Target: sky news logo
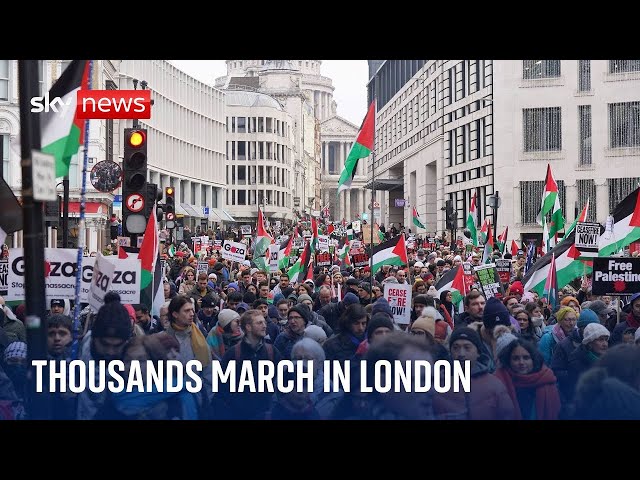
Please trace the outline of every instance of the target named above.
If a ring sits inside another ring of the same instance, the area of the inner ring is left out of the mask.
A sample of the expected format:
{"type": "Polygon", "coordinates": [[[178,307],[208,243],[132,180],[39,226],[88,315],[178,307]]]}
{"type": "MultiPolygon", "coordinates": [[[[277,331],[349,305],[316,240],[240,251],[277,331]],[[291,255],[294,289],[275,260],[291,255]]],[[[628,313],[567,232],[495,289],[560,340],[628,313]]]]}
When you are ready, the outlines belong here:
{"type": "MultiPolygon", "coordinates": [[[[150,90],[77,90],[77,111],[76,115],[78,119],[151,119],[151,107],[150,90]]],[[[57,113],[64,113],[72,104],[71,100],[65,101],[59,97],[50,98],[48,91],[44,96],[31,98],[31,113],[52,112],[57,113]]]]}

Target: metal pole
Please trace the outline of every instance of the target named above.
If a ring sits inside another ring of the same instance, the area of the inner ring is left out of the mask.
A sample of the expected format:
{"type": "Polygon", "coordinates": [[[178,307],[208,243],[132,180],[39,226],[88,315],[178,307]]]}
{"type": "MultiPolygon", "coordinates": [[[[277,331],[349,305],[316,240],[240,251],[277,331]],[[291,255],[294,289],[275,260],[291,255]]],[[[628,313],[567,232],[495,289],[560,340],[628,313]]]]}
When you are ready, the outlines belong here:
{"type": "Polygon", "coordinates": [[[24,269],[25,273],[26,323],[28,349],[27,398],[27,413],[30,419],[51,419],[51,409],[47,393],[37,393],[35,371],[32,365],[34,360],[46,360],[47,356],[45,286],[44,258],[45,239],[44,235],[45,229],[43,213],[44,202],[34,200],[32,152],[41,148],[40,116],[30,113],[30,99],[39,94],[38,60],[18,60],[18,66],[22,181],[22,190],[24,229],[24,269]]]}
{"type": "Polygon", "coordinates": [[[498,229],[498,211],[500,202],[499,193],[497,190],[495,193],[495,199],[494,218],[494,229],[498,229]]]}
{"type": "MultiPolygon", "coordinates": [[[[373,250],[374,220],[375,222],[374,215],[375,191],[375,155],[372,151],[372,187],[371,210],[371,215],[370,219],[371,227],[370,250],[370,270],[371,280],[370,285],[372,285],[374,280],[373,263],[373,250]]],[[[370,293],[370,303],[373,303],[373,297],[370,293]]]]}
{"type": "Polygon", "coordinates": [[[67,174],[63,179],[63,214],[62,225],[63,233],[62,248],[68,248],[69,228],[69,177],[67,174]]]}

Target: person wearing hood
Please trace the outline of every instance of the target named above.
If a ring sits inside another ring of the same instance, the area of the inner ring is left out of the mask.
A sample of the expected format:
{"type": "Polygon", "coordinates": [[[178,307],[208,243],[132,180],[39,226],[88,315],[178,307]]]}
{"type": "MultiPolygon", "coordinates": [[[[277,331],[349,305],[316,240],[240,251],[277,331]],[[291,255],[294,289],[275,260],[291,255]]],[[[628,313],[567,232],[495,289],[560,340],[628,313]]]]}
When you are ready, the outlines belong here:
{"type": "Polygon", "coordinates": [[[445,290],[440,293],[440,300],[441,310],[445,311],[449,316],[452,322],[452,325],[455,325],[457,317],[456,312],[456,308],[452,302],[453,298],[450,290],[445,290]]]}
{"type": "Polygon", "coordinates": [[[308,325],[316,325],[322,328],[328,338],[333,335],[333,330],[319,313],[312,310],[313,306],[313,300],[310,296],[306,294],[298,295],[298,304],[302,304],[308,307],[311,311],[311,317],[308,325]]]}
{"type": "Polygon", "coordinates": [[[224,309],[217,314],[217,323],[209,332],[206,338],[206,341],[214,357],[218,359],[222,359],[227,350],[232,348],[243,339],[243,333],[240,327],[240,314],[234,310],[224,309]]]}
{"type": "Polygon", "coordinates": [[[290,308],[287,314],[288,321],[283,331],[276,338],[273,345],[282,355],[284,359],[290,360],[292,349],[295,343],[304,338],[305,330],[311,319],[311,310],[306,305],[300,304],[290,308]]]}
{"type": "MultiPolygon", "coordinates": [[[[9,342],[19,341],[27,343],[26,326],[18,319],[10,308],[6,306],[3,297],[0,297],[0,325],[8,338],[9,342]]],[[[66,300],[67,304],[68,300],[66,300]]]]}
{"type": "Polygon", "coordinates": [[[449,338],[449,349],[452,361],[463,363],[469,360],[471,377],[469,393],[462,390],[455,392],[453,388],[447,392],[434,395],[434,411],[438,419],[491,420],[511,420],[515,418],[515,408],[504,384],[490,372],[489,366],[490,360],[484,351],[480,336],[472,329],[463,327],[455,330],[449,338]]]}
{"type": "Polygon", "coordinates": [[[612,346],[622,342],[623,332],[629,328],[639,329],[640,325],[640,292],[631,295],[629,304],[623,308],[623,312],[626,312],[626,318],[618,323],[613,330],[610,340],[612,346]]]}
{"type": "Polygon", "coordinates": [[[322,307],[318,312],[325,320],[335,333],[339,327],[339,320],[349,306],[356,303],[360,303],[357,295],[351,292],[345,293],[344,299],[338,302],[332,302],[322,307]]]}
{"type": "Polygon", "coordinates": [[[433,318],[435,322],[434,325],[434,331],[433,336],[436,342],[441,345],[446,344],[449,337],[453,330],[453,328],[445,319],[439,310],[432,306],[428,305],[421,311],[421,316],[427,316],[433,318]]]}

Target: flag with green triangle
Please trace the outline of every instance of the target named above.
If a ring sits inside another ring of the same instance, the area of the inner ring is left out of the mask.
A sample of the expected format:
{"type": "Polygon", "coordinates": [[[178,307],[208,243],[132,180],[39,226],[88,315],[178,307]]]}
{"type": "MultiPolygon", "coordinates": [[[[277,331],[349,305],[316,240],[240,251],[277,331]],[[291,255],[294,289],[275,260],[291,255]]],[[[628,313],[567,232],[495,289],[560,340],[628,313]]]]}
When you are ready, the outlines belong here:
{"type": "Polygon", "coordinates": [[[408,266],[408,261],[404,234],[400,234],[390,240],[373,247],[371,259],[371,274],[373,275],[384,265],[408,266]]]}
{"type": "Polygon", "coordinates": [[[588,215],[589,205],[589,197],[581,213],[580,214],[569,227],[565,234],[566,235],[570,234],[574,229],[576,226],[578,222],[586,222],[586,219],[588,215]]]}
{"type": "Polygon", "coordinates": [[[469,210],[469,214],[467,218],[466,224],[467,228],[470,232],[470,236],[473,246],[478,246],[477,227],[477,217],[476,196],[475,192],[471,201],[471,205],[469,210]]]}
{"type": "Polygon", "coordinates": [[[502,234],[498,236],[497,242],[497,246],[500,251],[503,256],[505,252],[506,241],[507,243],[508,230],[508,226],[507,226],[502,234]]]}
{"type": "Polygon", "coordinates": [[[465,270],[460,266],[456,266],[445,273],[434,286],[438,293],[437,298],[439,298],[444,291],[450,291],[452,295],[452,303],[457,306],[457,310],[460,312],[464,311],[463,301],[466,294],[465,284],[463,275],[465,270]]]}
{"type": "Polygon", "coordinates": [[[351,188],[353,178],[357,170],[358,163],[361,158],[365,158],[369,156],[373,150],[374,140],[375,114],[375,99],[370,105],[367,113],[353,145],[345,161],[344,168],[339,178],[337,192],[338,196],[343,191],[351,188]]]}
{"type": "Polygon", "coordinates": [[[620,202],[614,209],[607,223],[607,228],[604,233],[600,236],[598,256],[611,256],[621,251],[627,246],[640,239],[640,188],[637,188],[620,202]]]}
{"type": "Polygon", "coordinates": [[[414,206],[413,209],[413,224],[417,227],[425,229],[423,228],[425,228],[424,224],[420,221],[419,215],[416,208],[414,206]]]}
{"type": "Polygon", "coordinates": [[[89,86],[89,60],[73,60],[64,71],[48,92],[49,98],[53,99],[59,97],[65,106],[55,111],[51,110],[47,112],[40,113],[41,137],[41,151],[53,155],[55,159],[55,174],[57,178],[68,175],[71,158],[78,153],[79,149],[84,143],[84,120],[78,119],[76,114],[77,106],[77,92],[82,89],[86,90],[89,86]]]}

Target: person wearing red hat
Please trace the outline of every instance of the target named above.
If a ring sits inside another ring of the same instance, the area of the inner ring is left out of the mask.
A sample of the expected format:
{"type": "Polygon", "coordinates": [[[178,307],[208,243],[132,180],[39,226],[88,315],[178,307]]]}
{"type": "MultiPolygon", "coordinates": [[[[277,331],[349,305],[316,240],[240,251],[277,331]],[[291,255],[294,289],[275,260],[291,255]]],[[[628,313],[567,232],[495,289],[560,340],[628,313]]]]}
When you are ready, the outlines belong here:
{"type": "Polygon", "coordinates": [[[519,303],[524,293],[524,287],[521,281],[514,281],[509,288],[509,295],[514,295],[517,299],[519,303]]]}

